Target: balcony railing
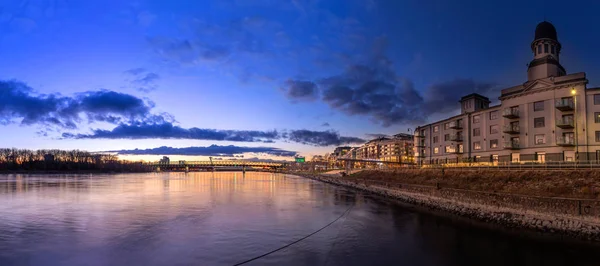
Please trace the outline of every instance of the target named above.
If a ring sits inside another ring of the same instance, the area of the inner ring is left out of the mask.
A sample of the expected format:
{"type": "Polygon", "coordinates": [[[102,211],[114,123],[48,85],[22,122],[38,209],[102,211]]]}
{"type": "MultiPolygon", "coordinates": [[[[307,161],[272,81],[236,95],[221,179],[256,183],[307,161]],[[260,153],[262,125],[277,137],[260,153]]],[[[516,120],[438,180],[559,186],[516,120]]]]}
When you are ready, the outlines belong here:
{"type": "Polygon", "coordinates": [[[416,145],[416,147],[425,147],[425,142],[423,142],[419,141],[416,145]]]}
{"type": "Polygon", "coordinates": [[[450,141],[462,142],[463,140],[462,134],[454,134],[450,135],[450,141]]]}
{"type": "Polygon", "coordinates": [[[458,147],[457,147],[450,153],[461,154],[463,153],[463,149],[462,149],[458,147]]]}
{"type": "Polygon", "coordinates": [[[560,128],[566,129],[570,129],[574,128],[574,119],[570,118],[571,119],[566,119],[562,118],[556,120],[556,126],[560,128]]]}
{"type": "Polygon", "coordinates": [[[516,108],[507,108],[503,110],[503,117],[511,119],[515,118],[519,118],[519,110],[516,108]]]}
{"type": "Polygon", "coordinates": [[[562,146],[575,146],[575,143],[574,138],[570,137],[565,138],[564,136],[558,136],[556,142],[557,140],[557,145],[562,146]]]}
{"type": "Polygon", "coordinates": [[[505,141],[504,144],[504,148],[507,149],[520,149],[520,145],[519,142],[513,141],[505,141]]]}
{"type": "Polygon", "coordinates": [[[567,98],[563,99],[557,99],[555,102],[555,106],[558,110],[563,111],[570,111],[574,110],[574,100],[571,98],[567,98]]]}
{"type": "Polygon", "coordinates": [[[449,128],[454,129],[462,129],[462,122],[457,121],[453,121],[449,123],[449,128]]]}
{"type": "Polygon", "coordinates": [[[504,125],[503,127],[503,131],[504,133],[513,134],[518,134],[520,133],[520,129],[519,125],[504,125]]]}
{"type": "Polygon", "coordinates": [[[415,137],[420,138],[424,138],[425,136],[425,134],[421,132],[417,131],[416,131],[414,135],[415,137]]]}

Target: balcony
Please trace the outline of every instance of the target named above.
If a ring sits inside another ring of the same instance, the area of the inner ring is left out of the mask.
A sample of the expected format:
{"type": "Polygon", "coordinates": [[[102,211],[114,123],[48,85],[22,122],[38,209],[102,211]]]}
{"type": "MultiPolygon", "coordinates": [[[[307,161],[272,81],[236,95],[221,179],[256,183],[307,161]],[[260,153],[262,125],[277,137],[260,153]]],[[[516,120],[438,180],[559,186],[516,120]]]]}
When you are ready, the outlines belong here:
{"type": "Polygon", "coordinates": [[[507,108],[503,110],[503,117],[511,119],[518,118],[519,118],[519,110],[516,108],[507,108]]]}
{"type": "Polygon", "coordinates": [[[462,129],[462,122],[454,121],[453,121],[449,123],[449,128],[452,129],[462,129]]]}
{"type": "Polygon", "coordinates": [[[574,119],[570,118],[571,119],[557,119],[556,122],[556,126],[563,129],[570,129],[574,128],[574,119]]]}
{"type": "Polygon", "coordinates": [[[463,149],[461,149],[457,147],[454,151],[451,151],[451,153],[457,154],[461,154],[463,153],[463,149]]]}
{"type": "Polygon", "coordinates": [[[423,142],[418,142],[416,145],[416,147],[425,147],[425,143],[423,142]]]}
{"type": "Polygon", "coordinates": [[[414,135],[415,137],[420,138],[424,138],[425,136],[425,134],[418,131],[416,131],[414,135]]]}
{"type": "Polygon", "coordinates": [[[573,111],[574,109],[574,102],[572,98],[567,98],[563,99],[558,99],[555,101],[555,105],[556,109],[557,109],[564,112],[565,111],[573,111]]]}
{"type": "Polygon", "coordinates": [[[515,141],[505,141],[504,144],[504,149],[516,150],[521,148],[519,142],[515,141]]]}
{"type": "Polygon", "coordinates": [[[575,146],[575,143],[574,138],[570,137],[567,137],[567,138],[559,136],[556,141],[557,141],[557,145],[561,146],[570,147],[575,146]]]}
{"type": "Polygon", "coordinates": [[[461,142],[463,141],[462,134],[454,134],[450,135],[450,141],[461,142]]]}
{"type": "Polygon", "coordinates": [[[520,129],[519,125],[504,125],[503,128],[503,133],[514,134],[518,134],[520,133],[520,129]]]}

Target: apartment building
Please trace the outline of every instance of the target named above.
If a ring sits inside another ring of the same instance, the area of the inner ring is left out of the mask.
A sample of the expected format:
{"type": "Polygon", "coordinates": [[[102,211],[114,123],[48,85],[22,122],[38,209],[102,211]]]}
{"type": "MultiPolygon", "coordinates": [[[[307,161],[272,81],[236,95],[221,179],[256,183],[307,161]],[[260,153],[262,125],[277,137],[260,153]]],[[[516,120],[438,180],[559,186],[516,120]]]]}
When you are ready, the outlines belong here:
{"type": "Polygon", "coordinates": [[[420,164],[452,163],[469,161],[474,162],[499,162],[592,161],[600,161],[600,88],[587,88],[588,81],[584,72],[568,74],[560,62],[560,54],[562,47],[558,40],[555,27],[550,22],[542,22],[536,27],[534,40],[530,47],[534,57],[528,66],[527,79],[525,83],[502,90],[499,97],[500,105],[491,106],[488,98],[475,93],[462,97],[460,101],[461,114],[426,125],[420,126],[415,130],[415,156],[420,164]]]}

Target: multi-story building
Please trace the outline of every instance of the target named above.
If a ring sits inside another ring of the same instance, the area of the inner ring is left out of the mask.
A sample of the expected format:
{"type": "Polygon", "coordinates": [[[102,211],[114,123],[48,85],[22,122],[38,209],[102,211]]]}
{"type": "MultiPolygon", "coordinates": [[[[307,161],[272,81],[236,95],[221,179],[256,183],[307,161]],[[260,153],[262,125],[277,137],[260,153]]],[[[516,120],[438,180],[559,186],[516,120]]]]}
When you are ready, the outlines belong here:
{"type": "Polygon", "coordinates": [[[352,148],[349,152],[353,153],[355,159],[387,161],[392,162],[413,162],[414,149],[413,148],[414,143],[412,135],[400,133],[390,138],[386,137],[380,137],[372,140],[360,147],[352,148]]]}
{"type": "Polygon", "coordinates": [[[560,53],[562,48],[553,25],[548,22],[542,22],[536,27],[534,40],[530,45],[534,58],[528,65],[527,78],[525,83],[502,90],[499,99],[501,103],[492,107],[488,98],[475,93],[462,97],[460,101],[461,114],[420,127],[415,130],[415,155],[420,164],[473,161],[478,162],[579,161],[587,160],[600,161],[600,88],[587,88],[588,81],[584,72],[568,74],[560,62],[560,53]]]}

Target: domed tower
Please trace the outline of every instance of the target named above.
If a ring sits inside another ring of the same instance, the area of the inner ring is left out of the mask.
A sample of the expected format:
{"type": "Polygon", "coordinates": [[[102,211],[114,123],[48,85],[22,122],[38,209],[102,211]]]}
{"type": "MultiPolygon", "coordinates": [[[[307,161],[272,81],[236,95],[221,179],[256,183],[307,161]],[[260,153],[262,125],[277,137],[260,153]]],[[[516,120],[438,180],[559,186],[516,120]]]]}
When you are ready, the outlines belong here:
{"type": "Polygon", "coordinates": [[[534,40],[531,44],[531,48],[535,58],[528,64],[528,80],[530,81],[550,77],[556,77],[566,75],[566,71],[559,61],[559,56],[561,49],[561,45],[558,40],[556,29],[551,23],[545,21],[538,24],[535,31],[535,36],[534,40]]]}

